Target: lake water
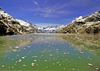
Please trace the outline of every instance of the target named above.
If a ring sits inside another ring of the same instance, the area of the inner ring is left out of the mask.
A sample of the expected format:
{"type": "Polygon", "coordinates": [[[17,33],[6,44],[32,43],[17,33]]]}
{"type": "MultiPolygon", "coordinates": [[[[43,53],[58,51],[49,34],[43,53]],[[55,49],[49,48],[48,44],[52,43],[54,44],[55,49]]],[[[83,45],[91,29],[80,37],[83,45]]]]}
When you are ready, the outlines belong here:
{"type": "Polygon", "coordinates": [[[0,39],[0,71],[100,71],[100,37],[97,35],[75,35],[57,34],[30,34],[28,35],[23,35],[5,36],[1,36],[0,39]]]}

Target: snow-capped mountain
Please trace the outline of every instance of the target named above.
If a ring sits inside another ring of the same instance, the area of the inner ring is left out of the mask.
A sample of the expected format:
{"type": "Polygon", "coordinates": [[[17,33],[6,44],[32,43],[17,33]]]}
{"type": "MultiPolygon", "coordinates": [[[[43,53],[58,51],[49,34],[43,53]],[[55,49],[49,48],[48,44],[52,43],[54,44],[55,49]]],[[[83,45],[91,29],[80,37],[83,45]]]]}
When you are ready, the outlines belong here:
{"type": "Polygon", "coordinates": [[[28,21],[24,21],[22,20],[16,19],[20,24],[21,25],[27,30],[31,32],[32,33],[33,33],[36,32],[34,33],[39,32],[38,29],[38,27],[32,23],[28,21]]]}
{"type": "Polygon", "coordinates": [[[11,16],[0,8],[0,35],[6,35],[11,34],[9,35],[14,34],[21,34],[27,32],[19,23],[15,18],[11,16]]]}
{"type": "Polygon", "coordinates": [[[100,21],[100,11],[98,11],[96,12],[91,15],[84,17],[80,16],[77,18],[76,19],[76,20],[71,21],[74,22],[74,21],[79,22],[91,22],[100,21]]]}
{"type": "Polygon", "coordinates": [[[42,33],[39,31],[40,27],[36,27],[38,26],[28,21],[24,21],[30,24],[32,28],[34,28],[35,29],[37,33],[42,33]]]}
{"type": "Polygon", "coordinates": [[[34,24],[28,21],[23,21],[29,24],[35,28],[38,29],[38,27],[34,24]]]}
{"type": "Polygon", "coordinates": [[[66,25],[63,29],[58,32],[63,33],[75,33],[79,34],[84,33],[89,33],[87,34],[91,33],[95,33],[93,34],[98,33],[100,32],[100,26],[99,28],[100,24],[100,11],[98,11],[88,16],[84,17],[81,16],[72,21],[70,24],[66,25]]]}
{"type": "Polygon", "coordinates": [[[55,33],[59,31],[60,30],[65,27],[64,25],[60,26],[56,25],[57,26],[49,26],[42,28],[38,28],[40,32],[41,31],[43,33],[55,33]]]}
{"type": "Polygon", "coordinates": [[[17,20],[13,17],[11,16],[0,8],[0,35],[7,35],[20,34],[32,33],[35,32],[35,29],[29,26],[32,26],[30,24],[25,22],[21,20],[17,20]],[[26,29],[26,27],[27,27],[27,28],[26,29]]]}
{"type": "MultiPolygon", "coordinates": [[[[34,24],[29,21],[22,21],[28,25],[29,23],[29,27],[30,26],[36,29],[39,29],[39,27],[38,27],[34,24]]],[[[24,26],[25,26],[25,25],[24,24],[24,26]]]]}
{"type": "Polygon", "coordinates": [[[19,23],[20,21],[20,25],[27,27],[31,25],[30,24],[22,20],[16,19],[19,23]]]}

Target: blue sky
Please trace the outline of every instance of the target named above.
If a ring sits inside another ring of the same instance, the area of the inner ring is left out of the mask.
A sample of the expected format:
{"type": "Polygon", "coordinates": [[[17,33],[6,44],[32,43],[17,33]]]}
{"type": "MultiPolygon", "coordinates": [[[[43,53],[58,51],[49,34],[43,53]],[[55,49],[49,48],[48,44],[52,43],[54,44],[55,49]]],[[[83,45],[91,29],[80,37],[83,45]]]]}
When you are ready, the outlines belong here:
{"type": "Polygon", "coordinates": [[[76,17],[83,16],[83,17],[91,14],[99,10],[100,10],[100,0],[0,0],[0,7],[5,11],[12,16],[17,19],[26,20],[32,22],[32,23],[38,25],[36,26],[45,27],[49,25],[64,25],[69,24],[72,20],[76,18],[76,17]]]}

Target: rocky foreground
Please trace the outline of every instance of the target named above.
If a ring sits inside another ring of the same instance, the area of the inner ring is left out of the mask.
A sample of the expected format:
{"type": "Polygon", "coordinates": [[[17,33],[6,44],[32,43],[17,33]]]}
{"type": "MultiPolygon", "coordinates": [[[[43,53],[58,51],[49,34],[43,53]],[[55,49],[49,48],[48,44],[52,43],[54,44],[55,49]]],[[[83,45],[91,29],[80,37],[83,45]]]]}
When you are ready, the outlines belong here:
{"type": "Polygon", "coordinates": [[[77,17],[76,20],[72,21],[70,24],[66,25],[63,29],[58,32],[59,33],[65,33],[69,34],[70,33],[81,34],[85,33],[90,34],[95,34],[100,33],[100,11],[98,11],[94,13],[93,14],[82,18],[82,17],[81,15],[78,19],[77,17]]]}
{"type": "Polygon", "coordinates": [[[20,34],[24,34],[33,33],[37,32],[35,28],[33,28],[35,27],[26,22],[21,20],[18,20],[11,16],[0,8],[0,35],[9,35],[20,34]],[[25,25],[25,26],[24,27],[24,25],[25,25]]]}

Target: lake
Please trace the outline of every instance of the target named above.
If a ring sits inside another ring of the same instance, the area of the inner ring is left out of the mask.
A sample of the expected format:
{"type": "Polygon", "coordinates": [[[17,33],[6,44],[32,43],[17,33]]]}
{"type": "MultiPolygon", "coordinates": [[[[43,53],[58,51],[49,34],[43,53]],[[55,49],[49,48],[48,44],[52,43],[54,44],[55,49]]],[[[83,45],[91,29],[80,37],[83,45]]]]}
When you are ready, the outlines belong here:
{"type": "Polygon", "coordinates": [[[98,35],[76,35],[58,34],[27,34],[25,35],[21,35],[5,36],[1,36],[0,39],[0,71],[100,71],[100,36],[98,35]]]}

